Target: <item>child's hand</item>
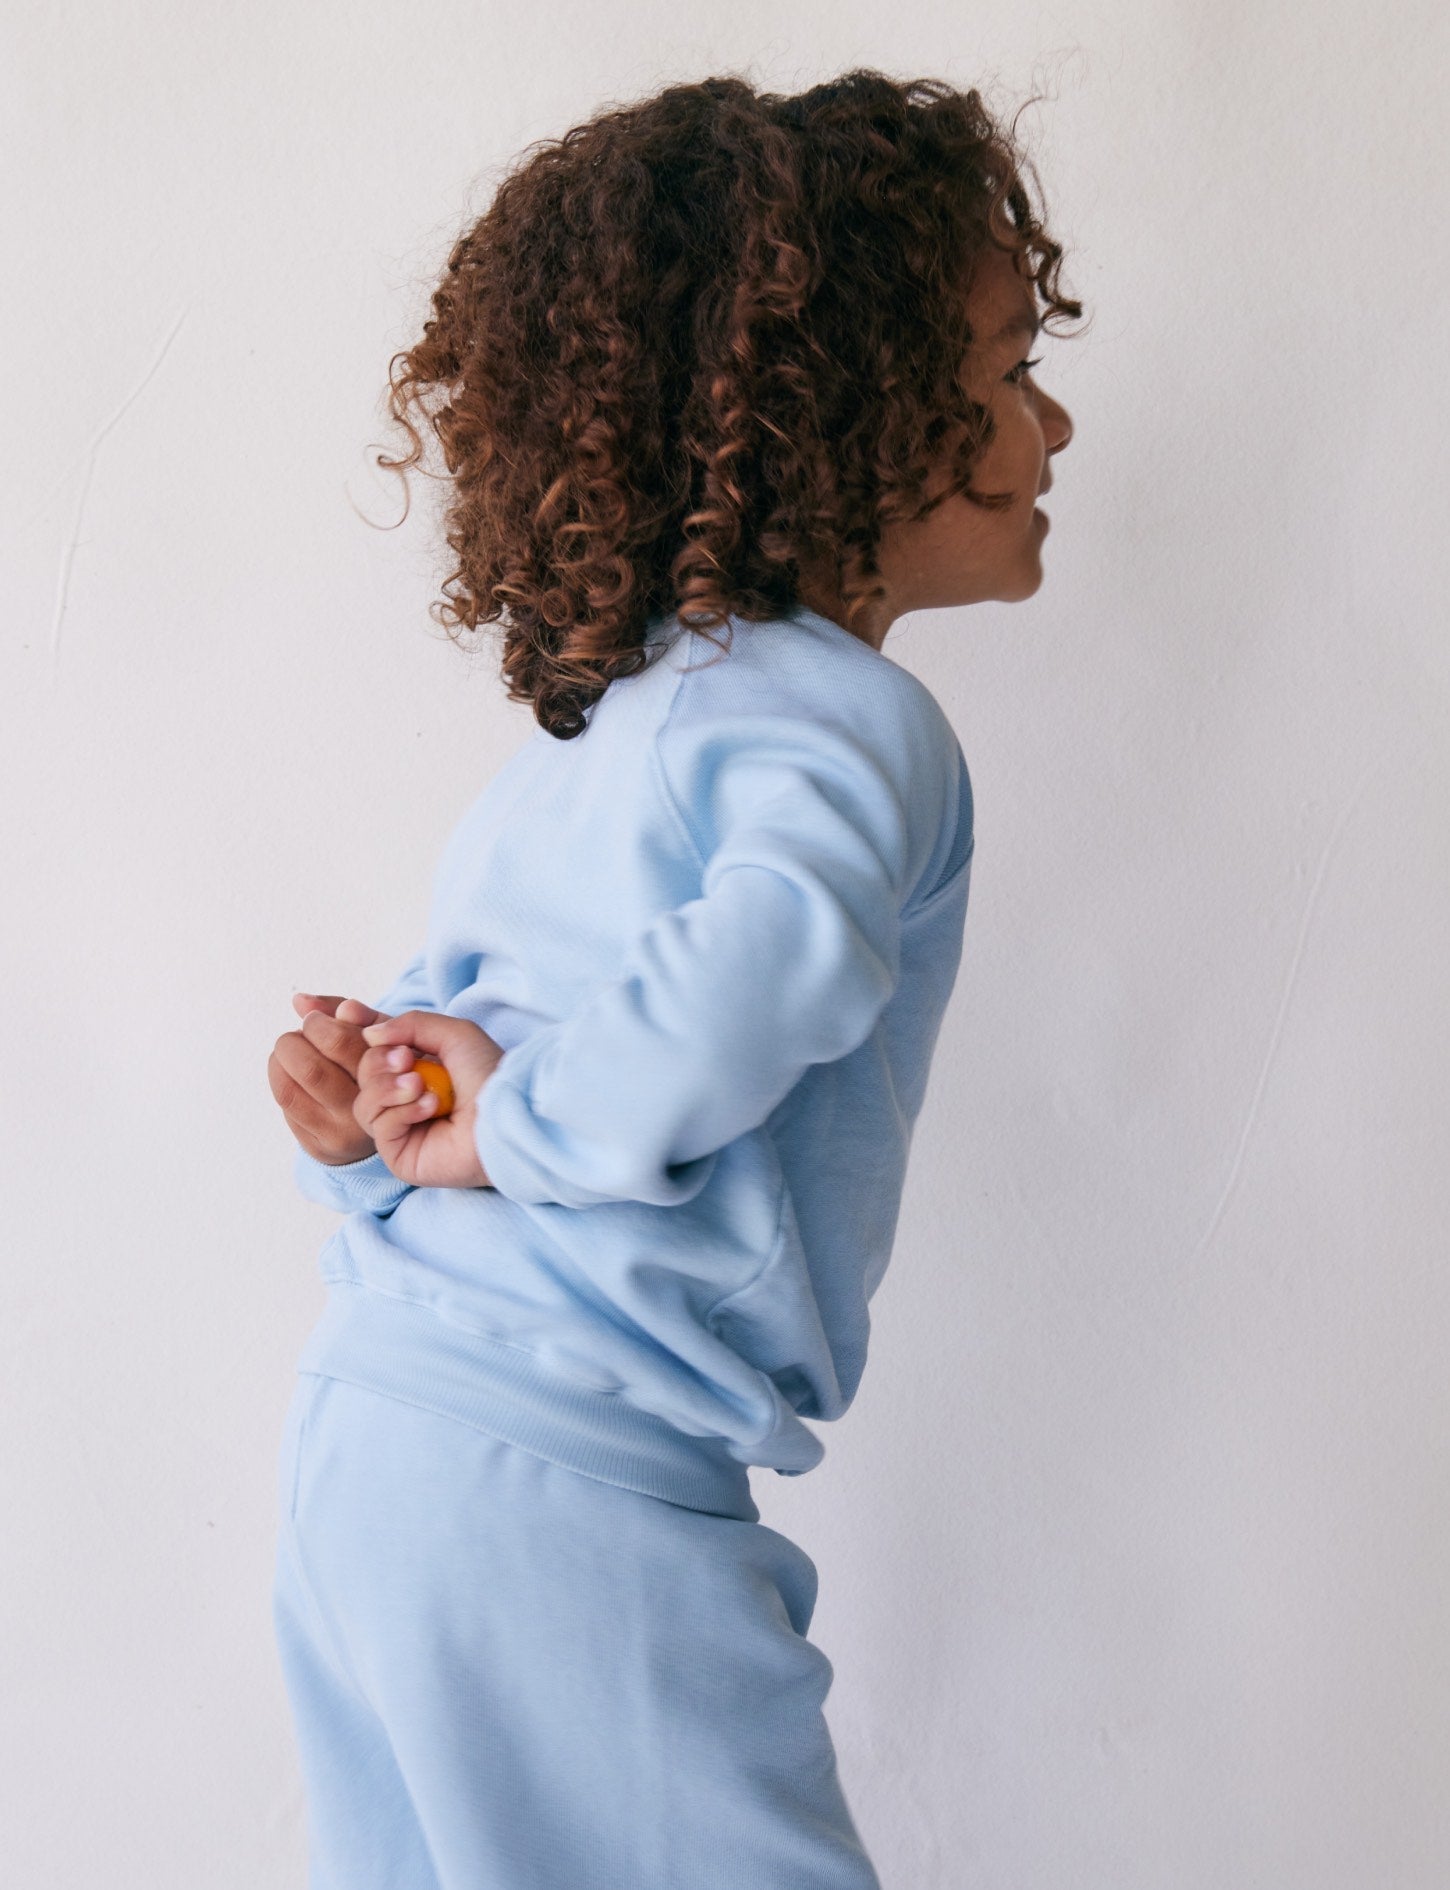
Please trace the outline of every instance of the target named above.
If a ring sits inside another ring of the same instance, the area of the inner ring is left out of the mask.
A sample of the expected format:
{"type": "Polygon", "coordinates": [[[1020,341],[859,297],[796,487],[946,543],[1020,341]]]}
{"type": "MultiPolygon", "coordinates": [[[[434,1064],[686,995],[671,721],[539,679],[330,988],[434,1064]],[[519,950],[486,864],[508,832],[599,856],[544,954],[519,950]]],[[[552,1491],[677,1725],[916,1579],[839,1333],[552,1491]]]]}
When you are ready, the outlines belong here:
{"type": "Polygon", "coordinates": [[[292,999],[302,1018],[302,1027],[278,1038],[268,1065],[269,1085],[295,1138],[308,1154],[327,1165],[344,1165],[375,1153],[375,1144],[356,1119],[357,1067],[367,1047],[361,1029],[384,1015],[355,999],[296,993],[292,999]]]}
{"type": "Polygon", "coordinates": [[[360,1032],[367,1045],[357,1069],[359,1091],[354,1111],[357,1125],[374,1138],[378,1153],[394,1176],[414,1186],[474,1188],[492,1186],[477,1154],[474,1138],[478,1095],[504,1053],[502,1047],[472,1022],[439,1012],[413,1010],[368,1025],[360,1032]],[[432,1054],[446,1069],[454,1091],[454,1108],[446,1117],[430,1121],[438,1101],[415,1070],[415,1050],[432,1054]]]}

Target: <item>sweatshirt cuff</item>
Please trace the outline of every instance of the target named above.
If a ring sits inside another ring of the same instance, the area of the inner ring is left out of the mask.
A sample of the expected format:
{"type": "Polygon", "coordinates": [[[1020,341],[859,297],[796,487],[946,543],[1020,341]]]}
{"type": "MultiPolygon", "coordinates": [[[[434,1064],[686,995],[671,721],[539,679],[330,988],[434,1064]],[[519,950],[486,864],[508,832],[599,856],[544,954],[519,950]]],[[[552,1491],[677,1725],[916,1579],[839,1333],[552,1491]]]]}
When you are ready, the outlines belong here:
{"type": "MultiPolygon", "coordinates": [[[[716,1151],[666,1165],[633,1142],[628,1133],[608,1141],[583,1139],[562,1123],[539,1111],[540,1071],[547,1089],[550,1063],[568,1020],[538,1029],[507,1052],[494,1068],[477,1099],[474,1130],[476,1151],[490,1182],[500,1194],[521,1205],[554,1204],[576,1209],[625,1202],[671,1207],[693,1199],[707,1184],[719,1159],[716,1151]]],[[[582,1098],[597,1119],[619,1123],[626,1099],[582,1098]]],[[[577,1111],[581,1098],[570,1098],[577,1111]]]]}
{"type": "Polygon", "coordinates": [[[353,1163],[333,1165],[320,1162],[299,1146],[295,1151],[294,1175],[301,1192],[309,1199],[344,1212],[361,1210],[381,1214],[389,1213],[413,1186],[399,1179],[376,1152],[353,1163]]]}
{"type": "Polygon", "coordinates": [[[546,1027],[507,1051],[485,1081],[476,1101],[474,1133],[476,1151],[491,1184],[502,1195],[516,1203],[533,1206],[560,1200],[552,1190],[552,1177],[523,1151],[522,1145],[533,1125],[529,1095],[534,1067],[548,1031],[546,1027]]]}

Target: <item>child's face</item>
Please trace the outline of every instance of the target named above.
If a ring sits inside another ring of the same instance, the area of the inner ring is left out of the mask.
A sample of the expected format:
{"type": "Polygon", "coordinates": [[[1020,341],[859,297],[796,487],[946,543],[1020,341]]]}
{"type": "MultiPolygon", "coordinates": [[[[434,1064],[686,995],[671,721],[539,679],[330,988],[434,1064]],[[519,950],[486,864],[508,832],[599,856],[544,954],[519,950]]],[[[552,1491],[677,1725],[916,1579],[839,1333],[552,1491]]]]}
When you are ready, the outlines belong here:
{"type": "MultiPolygon", "coordinates": [[[[995,436],[972,470],[973,489],[1014,494],[1012,506],[996,511],[982,509],[956,493],[943,500],[924,521],[885,525],[877,558],[887,594],[871,623],[857,625],[857,632],[879,649],[892,620],[910,610],[948,607],[992,599],[1016,601],[1034,594],[1043,579],[1042,547],[1048,523],[1036,504],[1052,473],[1047,460],[1071,440],[1073,428],[1067,411],[1017,366],[1036,351],[1026,326],[1000,332],[1013,318],[1037,313],[1032,285],[1018,272],[1011,255],[992,248],[983,260],[967,307],[975,342],[963,371],[963,384],[972,397],[990,407],[995,424],[995,436]]],[[[928,484],[929,497],[945,484],[945,473],[928,484]]]]}

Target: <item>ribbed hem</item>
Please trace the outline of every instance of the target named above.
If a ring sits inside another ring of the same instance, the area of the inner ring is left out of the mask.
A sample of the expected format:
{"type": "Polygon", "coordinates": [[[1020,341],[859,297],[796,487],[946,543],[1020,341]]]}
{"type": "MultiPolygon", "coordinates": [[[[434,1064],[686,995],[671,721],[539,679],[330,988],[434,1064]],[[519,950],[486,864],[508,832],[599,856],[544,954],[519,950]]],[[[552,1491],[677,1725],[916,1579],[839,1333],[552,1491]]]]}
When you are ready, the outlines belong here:
{"type": "Polygon", "coordinates": [[[331,1280],[323,1313],[303,1346],[296,1370],[340,1379],[451,1417],[581,1474],[677,1504],[750,1521],[759,1520],[746,1465],[728,1454],[725,1439],[694,1437],[617,1396],[573,1383],[545,1370],[531,1353],[450,1324],[425,1305],[343,1280],[331,1280]]]}

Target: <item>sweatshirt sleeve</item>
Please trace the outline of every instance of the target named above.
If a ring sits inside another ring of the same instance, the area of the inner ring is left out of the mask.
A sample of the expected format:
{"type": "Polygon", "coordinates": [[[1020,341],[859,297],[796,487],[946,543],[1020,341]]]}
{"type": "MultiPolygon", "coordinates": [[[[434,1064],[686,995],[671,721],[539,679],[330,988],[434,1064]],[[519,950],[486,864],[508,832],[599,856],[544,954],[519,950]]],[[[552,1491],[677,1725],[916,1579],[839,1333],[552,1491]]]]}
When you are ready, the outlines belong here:
{"type": "MultiPolygon", "coordinates": [[[[665,729],[656,748],[659,786],[703,868],[700,895],[656,917],[630,947],[620,973],[566,1018],[536,1031],[505,1053],[479,1095],[475,1143],[492,1185],[515,1202],[583,1207],[622,1200],[668,1206],[688,1201],[704,1188],[722,1148],[766,1119],[810,1066],[844,1057],[865,1040],[899,982],[901,917],[913,874],[912,790],[899,761],[882,759],[892,745],[837,726],[758,710],[665,729]]],[[[935,829],[937,810],[916,809],[916,818],[935,829]]]]}
{"type": "MultiPolygon", "coordinates": [[[[318,1161],[298,1144],[294,1151],[294,1180],[302,1195],[316,1203],[348,1213],[362,1209],[386,1217],[412,1188],[395,1176],[376,1152],[350,1164],[332,1165],[318,1161]]],[[[426,973],[425,953],[421,950],[412,957],[374,1008],[391,1016],[410,1009],[435,1010],[426,973]]]]}

